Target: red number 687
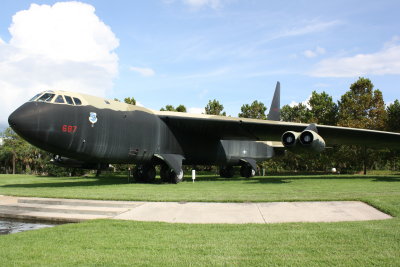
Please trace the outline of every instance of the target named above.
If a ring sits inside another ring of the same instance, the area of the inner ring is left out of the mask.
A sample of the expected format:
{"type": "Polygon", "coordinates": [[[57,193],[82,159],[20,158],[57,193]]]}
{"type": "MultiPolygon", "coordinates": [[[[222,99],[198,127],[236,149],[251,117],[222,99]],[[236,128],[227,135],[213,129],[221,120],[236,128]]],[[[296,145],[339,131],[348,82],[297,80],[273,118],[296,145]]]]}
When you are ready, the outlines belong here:
{"type": "Polygon", "coordinates": [[[77,126],[66,125],[62,125],[62,132],[75,133],[77,129],[77,126]]]}

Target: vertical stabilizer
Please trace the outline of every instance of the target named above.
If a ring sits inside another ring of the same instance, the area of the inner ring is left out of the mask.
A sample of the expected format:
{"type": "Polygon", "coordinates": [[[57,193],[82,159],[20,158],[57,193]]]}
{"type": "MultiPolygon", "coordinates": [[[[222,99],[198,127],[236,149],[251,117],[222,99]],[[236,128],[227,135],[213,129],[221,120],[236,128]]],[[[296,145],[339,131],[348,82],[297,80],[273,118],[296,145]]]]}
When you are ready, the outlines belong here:
{"type": "Polygon", "coordinates": [[[279,121],[280,121],[280,82],[278,81],[276,85],[276,86],[272,102],[270,108],[267,118],[268,120],[279,121]]]}

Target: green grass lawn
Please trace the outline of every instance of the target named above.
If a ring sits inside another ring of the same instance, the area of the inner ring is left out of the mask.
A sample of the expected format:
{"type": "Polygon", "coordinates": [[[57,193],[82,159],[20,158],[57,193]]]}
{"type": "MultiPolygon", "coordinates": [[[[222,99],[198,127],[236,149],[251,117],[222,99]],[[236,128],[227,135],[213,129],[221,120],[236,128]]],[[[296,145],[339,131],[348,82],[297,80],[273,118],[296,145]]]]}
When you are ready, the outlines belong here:
{"type": "Polygon", "coordinates": [[[298,223],[258,225],[254,224],[240,225],[194,225],[102,220],[60,226],[4,236],[0,236],[0,266],[54,265],[61,266],[90,265],[111,266],[115,265],[158,266],[196,266],[233,265],[250,266],[289,265],[306,266],[333,265],[356,266],[400,266],[400,175],[366,175],[365,176],[339,175],[257,177],[249,179],[235,178],[228,180],[212,176],[200,176],[195,183],[188,181],[177,185],[167,184],[128,184],[126,177],[76,178],[58,178],[17,175],[0,175],[0,194],[22,196],[130,200],[171,201],[234,201],[238,202],[328,200],[362,200],[394,216],[394,219],[381,221],[326,223],[298,223]]]}

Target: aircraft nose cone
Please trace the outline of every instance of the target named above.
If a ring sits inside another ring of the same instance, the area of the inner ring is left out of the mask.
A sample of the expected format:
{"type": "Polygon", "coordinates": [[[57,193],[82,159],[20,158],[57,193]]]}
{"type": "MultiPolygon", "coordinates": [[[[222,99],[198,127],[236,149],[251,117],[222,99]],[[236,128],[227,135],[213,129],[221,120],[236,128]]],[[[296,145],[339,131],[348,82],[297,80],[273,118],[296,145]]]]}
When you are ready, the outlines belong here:
{"type": "Polygon", "coordinates": [[[34,104],[34,103],[29,102],[24,104],[17,109],[9,116],[8,121],[11,128],[17,133],[23,137],[29,139],[29,134],[30,136],[37,127],[36,108],[34,104]]]}
{"type": "Polygon", "coordinates": [[[15,129],[14,128],[17,124],[17,120],[18,122],[20,115],[19,117],[19,112],[14,111],[8,118],[8,122],[11,127],[11,128],[15,129]]]}

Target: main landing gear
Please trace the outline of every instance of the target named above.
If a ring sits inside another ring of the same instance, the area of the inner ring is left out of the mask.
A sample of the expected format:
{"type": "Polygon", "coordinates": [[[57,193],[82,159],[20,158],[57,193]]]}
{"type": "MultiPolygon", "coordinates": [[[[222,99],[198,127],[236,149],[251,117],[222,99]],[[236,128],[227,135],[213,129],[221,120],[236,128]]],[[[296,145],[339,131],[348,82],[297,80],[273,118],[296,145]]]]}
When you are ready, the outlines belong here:
{"type": "Polygon", "coordinates": [[[154,182],[156,175],[156,171],[154,165],[148,164],[144,165],[137,165],[134,171],[134,176],[136,181],[140,182],[149,183],[154,182]]]}
{"type": "MultiPolygon", "coordinates": [[[[150,164],[146,164],[142,165],[137,165],[134,171],[134,175],[135,181],[145,183],[151,183],[155,181],[156,174],[156,170],[154,165],[150,164]]],[[[162,181],[164,182],[177,184],[183,180],[183,170],[181,170],[179,174],[177,174],[170,168],[165,164],[161,164],[160,176],[162,181]]]]}
{"type": "Polygon", "coordinates": [[[183,179],[183,170],[181,170],[179,174],[176,174],[175,171],[165,164],[163,164],[161,165],[160,176],[162,181],[165,182],[174,183],[176,184],[182,181],[183,179]]]}
{"type": "Polygon", "coordinates": [[[240,169],[240,173],[242,177],[246,177],[247,178],[255,176],[256,171],[249,165],[245,164],[247,165],[242,165],[240,169]]]}
{"type": "Polygon", "coordinates": [[[234,173],[234,169],[233,166],[221,166],[219,170],[220,177],[225,178],[231,178],[233,177],[235,172],[234,173]]]}
{"type": "MultiPolygon", "coordinates": [[[[256,172],[250,164],[243,164],[240,169],[240,173],[241,177],[245,177],[247,178],[255,176],[256,172]]],[[[234,176],[235,172],[233,166],[221,166],[219,171],[220,177],[225,178],[231,178],[234,176]]]]}

